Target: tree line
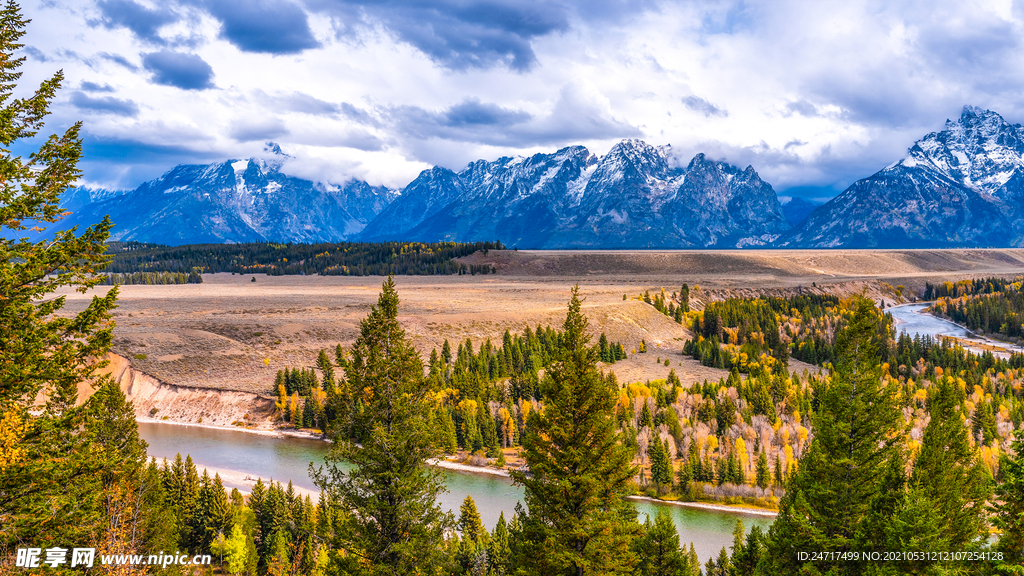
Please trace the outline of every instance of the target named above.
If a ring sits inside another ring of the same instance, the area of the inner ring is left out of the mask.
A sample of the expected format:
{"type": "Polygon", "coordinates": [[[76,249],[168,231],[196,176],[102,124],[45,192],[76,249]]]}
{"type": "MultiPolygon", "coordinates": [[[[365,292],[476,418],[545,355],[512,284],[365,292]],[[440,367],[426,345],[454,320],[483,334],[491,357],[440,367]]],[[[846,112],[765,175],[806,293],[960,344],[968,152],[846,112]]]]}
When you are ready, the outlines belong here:
{"type": "Polygon", "coordinates": [[[99,284],[103,285],[162,285],[195,284],[202,283],[202,276],[196,268],[187,273],[177,272],[139,272],[119,274],[115,273],[107,274],[99,284]]]}
{"type": "Polygon", "coordinates": [[[940,284],[925,283],[924,300],[931,300],[941,298],[958,298],[964,296],[973,296],[1001,292],[1011,288],[1019,290],[1021,279],[1009,280],[997,277],[981,279],[967,279],[955,282],[946,281],[940,284]]]}
{"type": "MultiPolygon", "coordinates": [[[[429,418],[443,432],[440,446],[450,455],[462,450],[488,458],[505,459],[502,449],[520,445],[530,410],[539,405],[541,373],[555,360],[564,335],[562,331],[538,325],[535,330],[528,326],[515,335],[506,330],[500,345],[494,345],[489,339],[476,346],[469,337],[454,349],[446,338],[439,352],[434,348],[429,359],[427,376],[436,394],[429,418]]],[[[333,361],[326,350],[320,350],[314,367],[295,368],[287,367],[278,371],[275,378],[278,416],[298,427],[329,430],[347,413],[365,410],[365,406],[346,380],[336,378],[335,369],[345,370],[349,364],[348,352],[339,343],[333,351],[333,361]]],[[[626,358],[623,344],[611,342],[603,332],[593,350],[597,359],[609,365],[626,358]]]]}
{"type": "Polygon", "coordinates": [[[931,313],[963,325],[976,332],[995,335],[1018,342],[1024,335],[1024,294],[1019,289],[1019,283],[1004,287],[1001,291],[984,294],[955,297],[939,297],[929,309],[931,313]]]}
{"type": "Polygon", "coordinates": [[[505,250],[501,241],[469,243],[441,242],[432,243],[404,242],[364,243],[354,242],[305,244],[264,242],[235,244],[211,244],[172,246],[134,242],[116,242],[109,245],[111,260],[104,270],[111,274],[131,274],[139,272],[164,272],[188,274],[195,270],[205,273],[229,272],[239,274],[263,273],[270,275],[344,275],[356,276],[397,274],[406,275],[492,274],[498,272],[493,266],[481,264],[466,264],[455,260],[479,251],[505,250]]]}

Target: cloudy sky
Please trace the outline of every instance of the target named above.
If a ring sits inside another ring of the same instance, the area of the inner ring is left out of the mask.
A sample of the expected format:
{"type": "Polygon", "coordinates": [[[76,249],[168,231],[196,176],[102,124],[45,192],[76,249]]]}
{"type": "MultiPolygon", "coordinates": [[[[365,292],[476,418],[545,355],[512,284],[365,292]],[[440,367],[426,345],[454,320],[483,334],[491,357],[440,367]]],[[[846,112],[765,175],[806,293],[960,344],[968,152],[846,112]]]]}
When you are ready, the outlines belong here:
{"type": "Polygon", "coordinates": [[[278,142],[292,158],[285,170],[299,176],[336,183],[355,178],[399,188],[432,164],[460,169],[473,159],[547,152],[578,143],[601,155],[622,138],[640,138],[654,145],[668,144],[683,163],[700,151],[743,167],[750,164],[783,196],[827,197],[899,158],[916,139],[957,117],[965,103],[995,110],[1012,122],[1024,122],[1024,0],[860,1],[664,2],[653,0],[31,0],[22,7],[32,20],[26,36],[24,90],[61,68],[67,77],[47,127],[50,133],[84,120],[85,183],[110,188],[131,188],[179,163],[203,163],[262,154],[266,141],[278,142]]]}

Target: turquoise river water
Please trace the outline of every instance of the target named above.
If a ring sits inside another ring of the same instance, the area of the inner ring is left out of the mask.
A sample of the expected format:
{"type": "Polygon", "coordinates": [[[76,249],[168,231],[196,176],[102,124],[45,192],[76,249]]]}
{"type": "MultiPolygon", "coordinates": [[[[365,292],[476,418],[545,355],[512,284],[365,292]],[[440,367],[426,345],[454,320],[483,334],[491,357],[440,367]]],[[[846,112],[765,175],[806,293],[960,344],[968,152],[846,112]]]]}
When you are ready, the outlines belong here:
{"type": "MultiPolygon", "coordinates": [[[[149,456],[171,459],[176,453],[190,454],[200,470],[204,467],[232,472],[231,477],[273,479],[286,484],[290,479],[296,487],[316,491],[308,472],[310,464],[321,465],[330,444],[316,440],[259,435],[235,431],[159,423],[139,422],[140,435],[149,443],[149,456]]],[[[736,520],[741,519],[748,530],[756,524],[766,531],[773,518],[748,514],[707,510],[643,501],[634,501],[642,519],[662,508],[670,513],[678,528],[682,543],[693,542],[702,562],[730,545],[736,520]]],[[[458,511],[459,506],[468,494],[473,497],[487,527],[493,527],[502,511],[509,520],[517,503],[523,499],[523,489],[502,476],[444,470],[447,493],[440,498],[444,509],[458,511]]],[[[244,487],[226,480],[225,486],[244,487]]]]}

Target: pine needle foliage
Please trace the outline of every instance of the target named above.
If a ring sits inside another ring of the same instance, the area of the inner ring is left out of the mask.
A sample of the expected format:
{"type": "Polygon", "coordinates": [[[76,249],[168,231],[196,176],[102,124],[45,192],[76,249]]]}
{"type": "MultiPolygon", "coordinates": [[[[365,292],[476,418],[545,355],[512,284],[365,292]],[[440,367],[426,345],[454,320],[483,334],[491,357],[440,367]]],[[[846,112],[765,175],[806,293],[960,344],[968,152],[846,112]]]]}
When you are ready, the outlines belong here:
{"type": "Polygon", "coordinates": [[[512,472],[514,482],[524,486],[528,512],[523,519],[523,542],[518,565],[521,572],[529,574],[572,575],[618,574],[631,572],[636,560],[629,543],[639,530],[635,509],[624,500],[636,471],[631,462],[633,455],[620,438],[615,417],[617,393],[597,369],[596,347],[588,346],[587,321],[581,310],[582,303],[577,285],[572,290],[560,346],[541,383],[544,408],[539,412],[532,412],[523,443],[523,454],[530,473],[512,472]]]}
{"type": "Polygon", "coordinates": [[[896,507],[904,484],[904,457],[901,450],[903,420],[894,388],[884,383],[874,336],[882,319],[870,300],[858,298],[852,320],[837,336],[837,360],[831,378],[823,381],[815,391],[818,407],[813,418],[815,437],[786,486],[786,494],[780,503],[780,514],[770,529],[765,557],[759,568],[760,574],[861,574],[864,564],[839,559],[813,563],[800,562],[799,551],[862,552],[874,550],[880,530],[884,530],[896,507]]]}
{"type": "Polygon", "coordinates": [[[42,533],[54,542],[89,541],[100,522],[103,509],[96,486],[96,475],[109,462],[97,461],[90,452],[86,408],[76,405],[79,384],[90,380],[111,343],[113,326],[110,314],[118,292],[115,287],[103,297],[96,297],[78,314],[64,314],[65,297],[52,295],[62,287],[84,292],[101,280],[95,271],[106,264],[105,244],[111,224],[106,219],[79,234],[75,228],[35,241],[28,240],[29,232],[41,232],[67,215],[59,198],[81,176],[77,164],[81,156],[80,123],[75,123],[62,134],[46,137],[37,151],[24,158],[11,153],[11,148],[37,136],[64,78],[58,71],[26,97],[14,97],[25,56],[17,56],[28,22],[17,3],[9,0],[0,11],[0,335],[0,446],[10,447],[0,451],[0,557],[15,543],[40,540],[42,533]],[[32,408],[37,398],[45,398],[44,406],[32,408]]]}
{"type": "Polygon", "coordinates": [[[377,304],[360,324],[360,334],[351,350],[352,356],[345,369],[346,380],[365,409],[350,413],[343,429],[353,431],[352,436],[337,434],[325,468],[312,470],[316,483],[343,510],[352,512],[343,516],[334,546],[345,551],[345,557],[333,556],[336,570],[341,574],[381,575],[438,574],[445,563],[438,545],[453,525],[453,518],[438,506],[437,497],[445,490],[439,471],[427,467],[426,462],[438,455],[437,442],[429,420],[429,390],[421,358],[397,322],[399,300],[393,276],[384,282],[377,304]]]}

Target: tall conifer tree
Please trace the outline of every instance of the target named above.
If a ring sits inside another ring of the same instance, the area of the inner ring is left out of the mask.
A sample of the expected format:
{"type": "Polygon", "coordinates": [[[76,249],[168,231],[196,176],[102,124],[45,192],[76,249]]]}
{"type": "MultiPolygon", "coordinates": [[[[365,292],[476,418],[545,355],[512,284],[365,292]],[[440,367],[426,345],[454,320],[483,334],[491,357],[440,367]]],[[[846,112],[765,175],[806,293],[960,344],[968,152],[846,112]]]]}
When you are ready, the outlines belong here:
{"type": "Polygon", "coordinates": [[[893,514],[897,501],[891,488],[901,489],[898,481],[903,469],[901,448],[903,419],[897,401],[897,390],[883,383],[875,336],[878,331],[880,317],[871,300],[859,298],[854,302],[855,312],[849,323],[837,336],[837,360],[830,379],[823,380],[816,391],[819,407],[813,418],[815,438],[801,459],[794,475],[787,483],[778,518],[770,529],[765,556],[758,569],[761,574],[861,574],[865,566],[837,559],[813,563],[800,562],[798,551],[859,552],[874,550],[879,531],[893,514]]]}
{"type": "Polygon", "coordinates": [[[967,427],[963,423],[953,382],[943,377],[931,387],[933,391],[929,404],[930,421],[925,429],[920,452],[915,461],[909,484],[909,491],[919,493],[929,510],[928,516],[935,520],[925,528],[918,528],[913,536],[922,549],[933,551],[966,550],[969,544],[975,543],[988,533],[984,518],[985,505],[991,493],[990,476],[977,455],[977,450],[969,444],[967,427]]]}
{"type": "Polygon", "coordinates": [[[347,558],[335,558],[338,572],[365,575],[438,574],[444,564],[439,543],[453,522],[451,516],[440,509],[436,499],[444,489],[440,473],[427,467],[426,461],[438,455],[435,433],[429,426],[429,392],[419,354],[405,336],[397,321],[399,299],[392,276],[384,282],[377,304],[360,324],[360,334],[352,349],[344,374],[353,391],[358,391],[365,409],[349,414],[347,426],[362,442],[358,444],[343,436],[335,436],[335,443],[327,459],[326,469],[314,470],[316,484],[344,509],[354,511],[340,520],[335,546],[347,551],[347,558]]]}
{"type": "MultiPolygon", "coordinates": [[[[996,549],[1004,554],[1004,563],[1008,566],[1024,567],[1024,429],[1018,429],[1010,453],[1001,455],[999,484],[995,487],[995,498],[991,509],[992,515],[992,522],[1001,532],[996,549]]],[[[1018,569],[1016,574],[1024,576],[1024,569],[1018,569]]],[[[1007,573],[1014,573],[1008,569],[1007,573]]]]}
{"type": "Polygon", "coordinates": [[[578,285],[572,289],[561,341],[554,351],[555,359],[546,372],[541,388],[545,409],[531,412],[522,450],[531,475],[514,470],[514,481],[524,486],[528,512],[522,520],[524,541],[518,564],[528,573],[558,575],[611,574],[631,572],[636,561],[629,544],[639,529],[635,509],[623,499],[636,470],[631,464],[632,454],[620,440],[615,419],[616,393],[597,370],[595,349],[588,345],[587,318],[582,314],[578,285]]]}
{"type": "Polygon", "coordinates": [[[75,123],[62,134],[45,137],[37,151],[26,157],[12,151],[32,144],[64,79],[61,71],[44,80],[34,91],[29,87],[26,97],[13,97],[26,58],[18,54],[28,22],[17,3],[9,0],[0,11],[0,342],[0,445],[11,449],[0,450],[0,556],[13,551],[13,545],[39,540],[44,534],[55,542],[86,542],[103,520],[102,490],[96,487],[108,463],[95,459],[86,430],[88,408],[76,404],[79,384],[89,380],[110,346],[113,330],[111,315],[117,294],[116,286],[103,297],[94,297],[85,310],[75,314],[64,313],[65,296],[52,297],[53,292],[66,286],[84,292],[102,279],[95,271],[106,264],[105,244],[111,225],[107,218],[77,235],[74,229],[30,240],[31,229],[43,230],[67,216],[60,197],[80,176],[77,164],[81,156],[80,123],[75,123]],[[32,406],[42,393],[46,399],[43,407],[32,406]]]}
{"type": "Polygon", "coordinates": [[[636,572],[642,576],[690,576],[691,572],[689,558],[686,552],[680,548],[680,539],[674,523],[665,509],[660,509],[653,522],[648,518],[644,524],[645,534],[639,543],[640,553],[640,560],[636,572]]]}

